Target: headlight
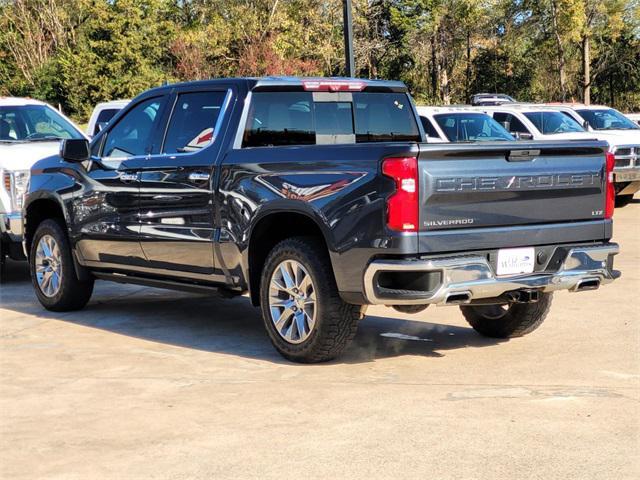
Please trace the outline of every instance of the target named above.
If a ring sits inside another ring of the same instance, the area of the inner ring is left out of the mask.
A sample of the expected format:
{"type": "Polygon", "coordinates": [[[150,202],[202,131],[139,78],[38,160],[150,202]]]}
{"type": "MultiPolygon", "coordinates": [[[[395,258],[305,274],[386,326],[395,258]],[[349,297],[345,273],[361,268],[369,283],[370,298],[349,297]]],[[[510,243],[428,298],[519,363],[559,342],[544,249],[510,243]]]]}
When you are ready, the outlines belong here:
{"type": "Polygon", "coordinates": [[[3,174],[3,185],[11,200],[11,211],[21,211],[23,204],[25,194],[27,193],[30,176],[30,170],[22,170],[20,171],[5,171],[3,174]]]}

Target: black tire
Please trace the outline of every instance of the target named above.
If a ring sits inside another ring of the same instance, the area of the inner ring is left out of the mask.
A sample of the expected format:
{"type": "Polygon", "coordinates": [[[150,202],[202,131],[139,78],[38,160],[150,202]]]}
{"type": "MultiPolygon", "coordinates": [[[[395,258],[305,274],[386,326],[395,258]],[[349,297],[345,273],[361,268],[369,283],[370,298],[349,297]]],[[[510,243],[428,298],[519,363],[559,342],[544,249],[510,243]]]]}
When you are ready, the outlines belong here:
{"type": "Polygon", "coordinates": [[[260,287],[260,300],[262,315],[265,327],[273,345],[282,356],[293,362],[310,363],[327,361],[338,357],[350,343],[356,334],[358,322],[363,318],[363,307],[346,303],[339,296],[327,251],[319,241],[312,237],[294,237],[278,243],[269,253],[262,272],[260,287]],[[292,260],[302,265],[310,276],[316,296],[315,309],[315,323],[306,340],[296,344],[291,343],[281,336],[272,321],[269,301],[271,280],[277,267],[283,262],[292,260]]]}
{"type": "Polygon", "coordinates": [[[49,219],[42,222],[37,228],[30,249],[29,264],[32,282],[37,297],[41,304],[48,310],[62,312],[82,309],[88,302],[92,294],[94,283],[92,278],[81,282],[76,275],[69,241],[63,226],[58,220],[49,219]],[[36,274],[36,254],[39,242],[46,235],[52,236],[59,248],[60,253],[61,277],[58,292],[51,296],[47,296],[40,287],[36,274]]]}
{"type": "Polygon", "coordinates": [[[631,203],[634,197],[633,193],[630,195],[620,195],[616,196],[615,201],[615,206],[618,207],[624,207],[631,203]]]}
{"type": "Polygon", "coordinates": [[[502,312],[496,309],[500,306],[460,306],[461,310],[468,323],[479,333],[487,337],[500,338],[510,338],[519,337],[531,333],[541,325],[549,312],[552,301],[552,293],[541,293],[538,302],[532,303],[514,303],[502,307],[502,312]]]}

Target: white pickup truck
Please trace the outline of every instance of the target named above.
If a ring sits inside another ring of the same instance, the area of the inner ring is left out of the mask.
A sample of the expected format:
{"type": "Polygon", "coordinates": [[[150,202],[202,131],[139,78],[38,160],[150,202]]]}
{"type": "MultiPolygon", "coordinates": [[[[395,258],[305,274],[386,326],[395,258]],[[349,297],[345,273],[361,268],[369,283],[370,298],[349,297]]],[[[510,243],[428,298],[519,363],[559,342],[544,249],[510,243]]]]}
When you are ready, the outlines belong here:
{"type": "Polygon", "coordinates": [[[640,128],[634,127],[633,123],[614,110],[607,107],[584,107],[583,109],[565,104],[507,104],[505,105],[476,108],[489,114],[514,135],[526,140],[577,140],[596,139],[608,142],[611,151],[615,156],[614,178],[616,193],[616,206],[624,206],[631,202],[633,196],[640,188],[640,128]],[[591,118],[592,114],[583,112],[584,109],[601,115],[600,110],[606,110],[618,113],[627,123],[622,125],[622,120],[596,120],[591,118]]]}
{"type": "Polygon", "coordinates": [[[610,107],[601,105],[565,104],[549,104],[549,105],[571,118],[581,123],[585,130],[595,135],[600,139],[608,141],[615,156],[614,178],[616,190],[616,205],[621,206],[628,204],[633,198],[634,194],[640,190],[640,126],[635,123],[618,111],[610,107]]]}
{"type": "Polygon", "coordinates": [[[31,166],[38,160],[58,153],[60,140],[72,138],[80,139],[86,137],[74,123],[48,104],[32,99],[8,97],[0,97],[0,264],[8,256],[14,259],[22,259],[22,219],[21,215],[23,196],[28,186],[31,166]]]}

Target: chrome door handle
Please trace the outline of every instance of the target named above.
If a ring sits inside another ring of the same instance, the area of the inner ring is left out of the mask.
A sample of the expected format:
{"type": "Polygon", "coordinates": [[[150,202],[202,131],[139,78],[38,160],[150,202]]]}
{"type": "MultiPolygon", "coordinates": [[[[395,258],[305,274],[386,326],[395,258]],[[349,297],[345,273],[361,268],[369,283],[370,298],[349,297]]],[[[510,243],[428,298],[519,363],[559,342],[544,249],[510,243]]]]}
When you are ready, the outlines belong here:
{"type": "Polygon", "coordinates": [[[188,179],[191,181],[200,181],[200,182],[209,180],[210,176],[210,174],[202,172],[193,172],[189,174],[188,179]]]}
{"type": "Polygon", "coordinates": [[[138,173],[130,173],[122,172],[119,177],[121,181],[137,181],[138,179],[138,173]]]}

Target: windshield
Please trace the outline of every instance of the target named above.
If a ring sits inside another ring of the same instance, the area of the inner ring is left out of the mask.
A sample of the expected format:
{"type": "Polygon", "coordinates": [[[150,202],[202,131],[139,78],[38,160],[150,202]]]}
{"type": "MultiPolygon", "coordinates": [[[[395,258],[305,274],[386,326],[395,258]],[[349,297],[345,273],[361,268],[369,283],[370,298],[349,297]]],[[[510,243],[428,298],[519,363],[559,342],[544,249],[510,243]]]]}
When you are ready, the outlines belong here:
{"type": "Polygon", "coordinates": [[[448,113],[433,115],[436,121],[443,131],[449,142],[492,141],[510,141],[515,139],[504,128],[488,115],[480,113],[448,113]]]}
{"type": "Polygon", "coordinates": [[[555,111],[542,111],[538,112],[528,112],[524,114],[542,134],[554,134],[574,132],[584,132],[584,130],[580,124],[574,120],[559,112],[555,111]]]}
{"type": "Polygon", "coordinates": [[[593,129],[598,130],[640,130],[640,127],[619,112],[613,109],[605,109],[593,110],[586,109],[582,110],[576,110],[580,116],[586,120],[593,129]]]}
{"type": "Polygon", "coordinates": [[[77,139],[83,138],[81,133],[77,131],[75,127],[54,109],[44,105],[21,105],[19,106],[0,106],[0,142],[17,142],[48,141],[73,138],[77,139]]]}

